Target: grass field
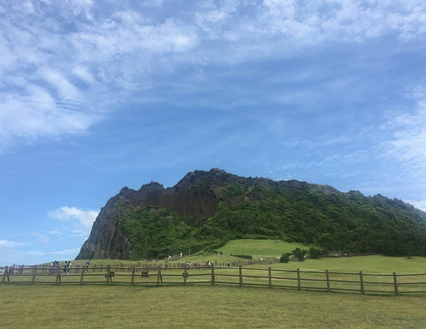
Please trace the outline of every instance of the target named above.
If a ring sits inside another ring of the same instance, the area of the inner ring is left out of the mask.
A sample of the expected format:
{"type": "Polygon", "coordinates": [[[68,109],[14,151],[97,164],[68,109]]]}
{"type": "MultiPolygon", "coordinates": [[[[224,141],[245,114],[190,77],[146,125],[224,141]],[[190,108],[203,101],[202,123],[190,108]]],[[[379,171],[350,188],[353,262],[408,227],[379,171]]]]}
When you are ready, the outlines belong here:
{"type": "Polygon", "coordinates": [[[0,285],[0,310],[1,328],[167,328],[306,328],[392,328],[417,329],[426,327],[426,299],[415,297],[384,297],[320,293],[312,292],[253,288],[215,287],[163,287],[153,288],[114,286],[36,286],[0,285]]]}
{"type": "MultiPolygon", "coordinates": [[[[359,293],[361,288],[359,270],[364,273],[366,282],[365,289],[370,290],[374,293],[395,293],[394,279],[391,275],[394,271],[398,274],[423,274],[419,276],[397,277],[401,292],[410,292],[421,291],[426,295],[426,258],[414,257],[410,259],[401,257],[376,256],[326,258],[301,262],[277,263],[271,265],[263,263],[254,265],[258,270],[252,268],[247,262],[243,266],[244,284],[263,284],[268,285],[268,269],[269,265],[273,270],[294,270],[298,268],[302,271],[330,271],[329,275],[330,283],[331,290],[346,289],[355,289],[359,293]],[[369,273],[383,273],[389,276],[367,275],[369,273]],[[333,273],[334,272],[351,272],[353,275],[333,273]],[[343,280],[356,282],[339,282],[343,280]],[[265,278],[254,278],[259,275],[265,278]]],[[[228,253],[239,254],[252,254],[264,252],[261,256],[266,258],[278,253],[278,251],[287,252],[303,246],[270,240],[247,240],[231,241],[221,249],[224,255],[194,255],[171,263],[183,262],[187,260],[193,262],[216,261],[223,265],[226,260],[245,261],[238,258],[230,257],[228,253]]],[[[106,284],[106,266],[103,267],[103,272],[99,272],[99,265],[113,264],[126,266],[138,263],[134,261],[108,260],[92,260],[91,266],[98,265],[98,270],[84,274],[84,284],[93,283],[106,284]]],[[[317,280],[326,280],[326,273],[308,273],[304,272],[300,274],[302,279],[302,288],[310,287],[322,289],[327,289],[326,282],[317,280]]],[[[292,287],[297,287],[296,272],[282,272],[273,271],[272,276],[274,277],[272,285],[292,287]]],[[[232,284],[238,284],[238,268],[227,268],[215,270],[217,281],[221,284],[228,282],[232,284]]],[[[188,284],[201,282],[206,284],[211,279],[209,270],[189,270],[188,284]]],[[[182,274],[183,269],[177,269],[173,271],[169,270],[163,272],[164,283],[183,284],[182,274]]],[[[81,270],[76,265],[84,265],[85,261],[76,261],[70,275],[62,275],[62,283],[79,283],[81,270]]],[[[131,268],[115,269],[114,284],[120,282],[130,284],[132,275],[131,268]]],[[[151,269],[148,279],[141,276],[139,268],[134,278],[136,284],[156,285],[156,269],[151,269]]],[[[54,283],[57,275],[48,275],[39,269],[37,273],[36,283],[54,283]]],[[[11,276],[12,283],[24,282],[31,283],[31,270],[26,271],[27,276],[11,276]]],[[[153,265],[164,264],[164,261],[147,263],[153,265]]],[[[259,254],[253,258],[258,260],[259,254]]]]}
{"type": "MultiPolygon", "coordinates": [[[[36,283],[48,281],[49,285],[18,285],[11,283],[0,284],[0,328],[173,328],[177,327],[196,328],[336,328],[426,328],[426,294],[405,297],[379,294],[371,295],[362,295],[358,292],[350,294],[307,290],[285,289],[250,286],[239,287],[231,285],[210,286],[211,270],[190,270],[186,287],[169,285],[165,282],[176,284],[183,283],[182,269],[163,271],[164,284],[156,288],[156,271],[152,270],[149,278],[142,278],[139,272],[135,279],[135,287],[130,287],[131,274],[128,269],[117,270],[113,286],[106,286],[105,272],[84,273],[84,286],[65,284],[79,281],[81,270],[72,270],[70,275],[62,275],[62,285],[54,286],[55,275],[41,275],[36,277],[36,283]],[[207,285],[192,285],[203,280],[207,285]],[[97,281],[99,285],[86,285],[97,281]],[[119,281],[128,283],[123,285],[119,281]]],[[[410,259],[398,257],[366,256],[358,257],[328,258],[283,264],[245,266],[243,283],[268,284],[268,278],[254,278],[259,275],[267,277],[269,267],[278,270],[302,270],[321,271],[326,269],[336,272],[393,273],[426,273],[426,258],[416,257],[410,259]]],[[[302,246],[269,240],[240,240],[232,241],[222,248],[223,256],[194,255],[178,261],[212,261],[224,262],[228,259],[233,260],[228,254],[252,254],[255,259],[282,254],[302,246]]],[[[238,268],[215,268],[216,281],[222,281],[238,283],[238,268]]],[[[368,281],[387,280],[387,285],[369,284],[380,291],[393,291],[392,277],[365,276],[368,281]]],[[[138,262],[114,260],[92,260],[92,265],[120,264],[133,265],[138,262]]],[[[332,288],[342,287],[359,289],[359,283],[344,283],[332,282],[332,288]]],[[[330,279],[359,280],[359,276],[330,274],[330,279]]],[[[303,287],[325,287],[325,282],[303,281],[303,287]]],[[[297,280],[274,280],[274,284],[287,284],[297,289],[297,280]]],[[[11,280],[31,283],[31,275],[26,276],[11,276],[11,280]]],[[[302,273],[303,278],[324,278],[324,273],[302,273]]],[[[295,277],[296,273],[283,271],[272,274],[278,277],[295,277]]],[[[426,285],[403,286],[404,289],[426,290],[426,285]]],[[[399,280],[415,281],[419,277],[406,277],[399,280]]],[[[86,261],[75,261],[74,265],[84,265],[86,261]]]]}

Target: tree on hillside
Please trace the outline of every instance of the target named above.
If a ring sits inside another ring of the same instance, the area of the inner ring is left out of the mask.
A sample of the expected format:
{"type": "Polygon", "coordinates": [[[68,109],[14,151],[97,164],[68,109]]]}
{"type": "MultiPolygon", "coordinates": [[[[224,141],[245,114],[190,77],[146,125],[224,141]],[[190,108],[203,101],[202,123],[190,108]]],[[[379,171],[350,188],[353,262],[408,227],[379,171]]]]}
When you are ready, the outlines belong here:
{"type": "Polygon", "coordinates": [[[312,246],[312,247],[309,248],[308,253],[310,257],[310,258],[315,259],[320,258],[324,253],[324,251],[318,248],[312,246]]]}
{"type": "Polygon", "coordinates": [[[286,253],[282,255],[280,259],[280,262],[283,263],[288,263],[291,255],[293,254],[291,253],[286,253]]]}
{"type": "Polygon", "coordinates": [[[292,251],[292,254],[300,261],[304,261],[305,259],[305,255],[309,252],[305,249],[303,249],[303,250],[299,248],[296,248],[296,249],[292,251]]]}

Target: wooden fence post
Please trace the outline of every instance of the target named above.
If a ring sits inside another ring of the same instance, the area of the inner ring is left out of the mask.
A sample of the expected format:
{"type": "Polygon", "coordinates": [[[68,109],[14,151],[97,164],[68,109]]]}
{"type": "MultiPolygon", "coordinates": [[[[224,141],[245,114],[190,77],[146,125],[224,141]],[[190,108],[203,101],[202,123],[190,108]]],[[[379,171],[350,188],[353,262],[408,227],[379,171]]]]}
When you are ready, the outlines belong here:
{"type": "MultiPolygon", "coordinates": [[[[4,269],[3,277],[2,282],[3,284],[5,281],[6,275],[8,275],[8,267],[7,265],[4,269]]],[[[10,281],[9,279],[9,275],[8,277],[8,281],[10,281]]]]}
{"type": "Polygon", "coordinates": [[[365,294],[365,290],[364,286],[363,275],[362,271],[359,272],[360,277],[361,293],[364,294],[365,294]]]}
{"type": "Polygon", "coordinates": [[[327,291],[330,292],[331,292],[330,285],[329,277],[329,273],[327,269],[326,272],[326,277],[327,291]]]}
{"type": "Polygon", "coordinates": [[[397,295],[399,294],[398,289],[397,277],[395,272],[393,272],[394,284],[395,294],[397,295]]]}
{"type": "Polygon", "coordinates": [[[184,275],[183,273],[184,277],[184,285],[186,285],[187,281],[187,266],[185,266],[184,269],[184,275]]]}
{"type": "Polygon", "coordinates": [[[85,267],[83,266],[82,265],[81,270],[80,285],[84,284],[83,283],[83,278],[85,270],[85,267]]]}
{"type": "Polygon", "coordinates": [[[57,285],[61,283],[61,276],[60,271],[61,273],[59,266],[57,269],[55,285],[57,285]]]}
{"type": "Polygon", "coordinates": [[[107,282],[106,282],[108,286],[110,282],[110,265],[108,265],[107,268],[107,274],[106,276],[107,282]]]}
{"type": "Polygon", "coordinates": [[[297,268],[297,276],[298,286],[298,290],[301,290],[301,283],[300,270],[301,269],[297,268]]]}
{"type": "Polygon", "coordinates": [[[271,267],[268,268],[269,276],[269,288],[272,288],[272,274],[271,267]]]}
{"type": "Polygon", "coordinates": [[[243,285],[242,269],[242,268],[241,264],[239,267],[239,286],[242,287],[243,285]]]}
{"type": "Polygon", "coordinates": [[[212,263],[211,268],[211,285],[213,286],[215,283],[215,275],[214,270],[214,266],[212,263]]]}
{"type": "Polygon", "coordinates": [[[131,285],[134,286],[134,281],[136,266],[134,265],[132,270],[131,285]]]}
{"type": "Polygon", "coordinates": [[[157,287],[159,284],[161,279],[161,283],[162,281],[161,270],[161,266],[158,266],[157,277],[157,287]]]}
{"type": "Polygon", "coordinates": [[[37,273],[37,265],[35,265],[35,268],[34,266],[33,271],[32,284],[34,284],[36,275],[37,273]]]}

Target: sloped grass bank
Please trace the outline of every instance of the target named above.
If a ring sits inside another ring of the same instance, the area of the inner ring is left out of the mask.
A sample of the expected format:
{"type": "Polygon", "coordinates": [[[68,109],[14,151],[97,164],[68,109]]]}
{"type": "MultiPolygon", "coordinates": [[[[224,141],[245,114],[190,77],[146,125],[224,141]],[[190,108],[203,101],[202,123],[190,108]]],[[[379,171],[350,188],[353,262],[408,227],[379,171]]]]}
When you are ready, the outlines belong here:
{"type": "Polygon", "coordinates": [[[280,256],[285,253],[289,253],[297,248],[307,249],[310,247],[307,247],[302,244],[285,242],[278,240],[245,239],[241,239],[237,240],[232,240],[222,247],[217,249],[225,255],[233,254],[236,255],[252,255],[255,257],[273,257],[280,256]]]}

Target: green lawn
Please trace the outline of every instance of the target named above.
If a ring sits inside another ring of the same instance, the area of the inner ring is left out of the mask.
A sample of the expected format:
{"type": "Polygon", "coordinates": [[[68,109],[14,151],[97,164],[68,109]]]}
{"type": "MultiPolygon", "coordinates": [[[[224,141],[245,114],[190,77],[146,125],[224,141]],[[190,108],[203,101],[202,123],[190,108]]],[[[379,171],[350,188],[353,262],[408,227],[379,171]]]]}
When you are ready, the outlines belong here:
{"type": "Polygon", "coordinates": [[[389,257],[377,255],[372,256],[347,257],[331,258],[326,258],[314,260],[307,260],[303,262],[290,262],[287,264],[279,264],[273,265],[273,267],[280,268],[286,268],[293,269],[298,268],[306,270],[326,270],[356,272],[362,271],[366,273],[426,273],[426,258],[422,257],[414,257],[410,259],[403,257],[389,257]]]}
{"type": "MultiPolygon", "coordinates": [[[[296,289],[285,289],[250,286],[227,285],[217,281],[238,283],[238,268],[218,268],[214,269],[216,285],[210,286],[211,269],[190,270],[186,288],[175,284],[183,284],[182,269],[163,270],[163,284],[155,288],[157,278],[155,269],[151,269],[148,278],[142,277],[139,268],[134,280],[136,287],[130,287],[131,269],[117,269],[111,286],[106,286],[105,265],[103,271],[84,273],[84,286],[78,286],[81,270],[73,269],[70,275],[62,275],[62,286],[53,285],[57,276],[40,273],[36,278],[36,283],[46,282],[50,284],[17,285],[13,282],[31,282],[31,276],[11,276],[11,283],[0,283],[0,328],[174,328],[178,327],[195,328],[346,328],[426,328],[426,292],[420,295],[394,296],[393,277],[365,276],[363,280],[372,282],[365,285],[367,289],[380,291],[374,295],[360,295],[360,283],[349,283],[331,282],[332,291],[337,288],[353,288],[359,292],[349,294],[309,290],[305,287],[326,287],[326,282],[311,279],[325,280],[325,273],[301,273],[302,291],[297,291],[296,272],[273,271],[273,285],[288,285],[296,289]],[[377,280],[389,284],[376,284],[377,280]],[[66,285],[72,281],[77,285],[66,285]]],[[[341,272],[388,273],[426,273],[426,258],[416,257],[410,259],[399,257],[366,256],[358,257],[328,258],[283,264],[245,266],[243,284],[268,284],[268,266],[275,270],[300,270],[341,272]]],[[[227,259],[234,260],[229,254],[253,254],[255,258],[279,255],[302,246],[270,240],[239,240],[230,242],[221,249],[225,255],[196,255],[179,260],[223,262],[227,259]]],[[[401,291],[426,291],[426,284],[404,285],[409,282],[426,282],[426,276],[398,277],[401,291]]],[[[121,264],[126,266],[138,263],[133,261],[107,260],[92,260],[92,265],[121,264]]],[[[359,274],[345,275],[330,273],[330,279],[359,281],[359,274]]],[[[75,261],[73,265],[83,265],[86,261],[75,261]]]]}
{"type": "Polygon", "coordinates": [[[224,255],[236,254],[237,255],[252,255],[256,258],[263,257],[275,257],[280,256],[285,253],[290,252],[297,248],[303,248],[307,249],[309,248],[301,244],[284,242],[277,240],[268,240],[246,239],[241,239],[239,240],[234,240],[230,241],[224,246],[218,249],[218,251],[222,251],[224,255]]]}
{"type": "Polygon", "coordinates": [[[426,298],[412,297],[385,297],[320,293],[312,292],[271,289],[226,287],[162,287],[154,288],[119,286],[36,286],[0,285],[0,316],[2,328],[103,328],[236,328],[357,328],[394,328],[415,329],[426,328],[426,298]]]}

